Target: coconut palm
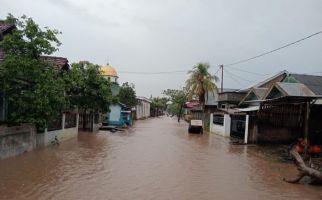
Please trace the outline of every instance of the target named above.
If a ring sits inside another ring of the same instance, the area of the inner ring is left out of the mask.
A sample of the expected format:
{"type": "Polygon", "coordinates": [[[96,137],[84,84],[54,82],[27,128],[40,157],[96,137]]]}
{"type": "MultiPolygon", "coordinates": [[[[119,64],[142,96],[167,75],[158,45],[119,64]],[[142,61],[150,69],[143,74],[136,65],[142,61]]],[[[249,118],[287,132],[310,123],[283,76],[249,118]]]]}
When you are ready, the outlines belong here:
{"type": "Polygon", "coordinates": [[[199,63],[193,67],[194,68],[187,73],[191,76],[186,80],[186,85],[188,89],[189,93],[189,98],[193,98],[195,96],[199,98],[199,102],[203,105],[204,105],[206,99],[205,96],[207,97],[209,92],[213,93],[217,91],[217,87],[215,83],[218,79],[218,77],[209,73],[209,69],[210,67],[208,63],[199,63]]]}

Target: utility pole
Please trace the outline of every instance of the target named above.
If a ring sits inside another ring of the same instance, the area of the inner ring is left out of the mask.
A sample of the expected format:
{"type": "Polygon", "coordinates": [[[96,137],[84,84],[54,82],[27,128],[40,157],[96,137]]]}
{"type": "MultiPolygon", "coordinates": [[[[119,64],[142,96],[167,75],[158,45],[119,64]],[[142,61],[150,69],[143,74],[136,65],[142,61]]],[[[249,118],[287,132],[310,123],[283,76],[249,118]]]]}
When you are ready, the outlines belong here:
{"type": "Polygon", "coordinates": [[[221,94],[223,91],[223,67],[225,66],[221,65],[220,64],[221,72],[221,94]]]}

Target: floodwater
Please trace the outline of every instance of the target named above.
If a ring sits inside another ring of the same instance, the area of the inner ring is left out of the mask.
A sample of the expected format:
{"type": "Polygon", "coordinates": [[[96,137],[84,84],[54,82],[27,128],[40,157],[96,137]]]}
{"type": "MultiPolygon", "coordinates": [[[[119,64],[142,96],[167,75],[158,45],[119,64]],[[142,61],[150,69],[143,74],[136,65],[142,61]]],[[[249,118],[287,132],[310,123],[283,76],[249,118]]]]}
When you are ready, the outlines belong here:
{"type": "Polygon", "coordinates": [[[229,145],[229,139],[213,135],[188,135],[187,130],[187,124],[182,121],[179,125],[175,119],[164,117],[139,121],[129,131],[112,133],[103,131],[97,134],[82,133],[77,138],[61,143],[60,145],[33,151],[20,156],[0,161],[0,199],[98,199],[132,200],[173,199],[179,200],[234,199],[262,200],[269,199],[322,199],[322,187],[301,184],[289,184],[282,181],[282,177],[291,177],[296,174],[296,169],[292,164],[282,163],[270,160],[257,151],[255,147],[247,146],[229,145]]]}

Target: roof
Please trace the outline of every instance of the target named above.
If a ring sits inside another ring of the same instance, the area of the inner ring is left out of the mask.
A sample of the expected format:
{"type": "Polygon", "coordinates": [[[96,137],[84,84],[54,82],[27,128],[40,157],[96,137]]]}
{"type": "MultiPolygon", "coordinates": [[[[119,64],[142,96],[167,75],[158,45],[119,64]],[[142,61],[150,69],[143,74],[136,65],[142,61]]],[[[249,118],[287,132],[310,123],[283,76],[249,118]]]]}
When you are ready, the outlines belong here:
{"type": "Polygon", "coordinates": [[[106,65],[101,66],[101,75],[106,76],[118,77],[116,70],[110,65],[108,64],[106,65]]]}
{"type": "Polygon", "coordinates": [[[301,74],[289,74],[292,76],[299,82],[305,85],[316,95],[322,95],[322,76],[311,75],[301,74]]]}
{"type": "MultiPolygon", "coordinates": [[[[60,70],[67,66],[68,66],[68,59],[63,57],[47,56],[41,56],[41,58],[43,58],[45,62],[46,62],[54,66],[55,67],[56,67],[60,70]]],[[[4,59],[5,53],[0,48],[0,61],[4,59]]]]}
{"type": "Polygon", "coordinates": [[[13,24],[8,23],[2,20],[0,20],[0,33],[3,34],[7,32],[8,31],[12,30],[14,27],[15,29],[15,25],[13,24]]]}
{"type": "Polygon", "coordinates": [[[240,104],[243,104],[245,102],[249,103],[257,100],[262,100],[266,93],[268,89],[269,88],[252,88],[245,96],[240,102],[240,104]]]}
{"type": "Polygon", "coordinates": [[[225,88],[223,88],[223,92],[221,92],[221,88],[218,88],[218,92],[220,93],[231,92],[238,92],[239,90],[239,89],[225,88]]]}
{"type": "Polygon", "coordinates": [[[151,103],[153,102],[151,101],[147,98],[145,97],[137,96],[136,99],[144,101],[151,103]]]}
{"type": "Polygon", "coordinates": [[[48,63],[54,66],[59,67],[59,69],[61,69],[65,66],[68,65],[68,59],[63,57],[47,56],[41,56],[41,58],[42,58],[48,63]]]}
{"type": "Polygon", "coordinates": [[[253,90],[254,94],[259,98],[257,99],[262,99],[267,91],[269,89],[267,88],[254,88],[253,90]]]}
{"type": "Polygon", "coordinates": [[[305,97],[311,97],[316,96],[307,86],[301,83],[292,83],[278,82],[274,84],[266,94],[265,97],[265,99],[269,99],[276,98],[284,96],[288,96],[305,97]],[[276,95],[276,92],[278,92],[280,93],[276,95]],[[275,91],[275,95],[274,93],[275,91]]]}
{"type": "Polygon", "coordinates": [[[271,85],[269,83],[273,84],[273,83],[281,81],[284,77],[285,78],[288,73],[288,71],[284,70],[280,72],[279,72],[276,74],[262,81],[244,89],[238,90],[241,91],[248,91],[253,88],[269,88],[271,85]]]}

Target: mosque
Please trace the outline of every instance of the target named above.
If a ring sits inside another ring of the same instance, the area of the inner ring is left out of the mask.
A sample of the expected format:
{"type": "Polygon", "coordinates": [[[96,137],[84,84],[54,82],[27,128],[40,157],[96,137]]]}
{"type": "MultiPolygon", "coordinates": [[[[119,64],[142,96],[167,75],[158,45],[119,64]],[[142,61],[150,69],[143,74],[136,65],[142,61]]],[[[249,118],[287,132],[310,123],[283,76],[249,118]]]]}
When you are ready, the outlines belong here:
{"type": "MultiPolygon", "coordinates": [[[[131,108],[128,107],[120,102],[118,103],[109,105],[109,111],[107,115],[106,121],[109,126],[121,126],[128,125],[128,126],[132,125],[131,108]]],[[[118,78],[117,72],[114,67],[112,67],[109,63],[106,65],[102,65],[100,71],[102,76],[111,82],[112,84],[111,88],[112,92],[112,96],[115,97],[118,95],[120,91],[120,87],[118,81],[119,76],[118,78]]]]}

